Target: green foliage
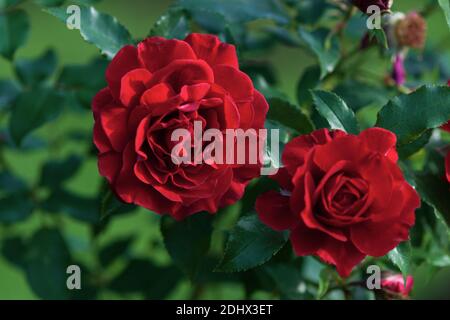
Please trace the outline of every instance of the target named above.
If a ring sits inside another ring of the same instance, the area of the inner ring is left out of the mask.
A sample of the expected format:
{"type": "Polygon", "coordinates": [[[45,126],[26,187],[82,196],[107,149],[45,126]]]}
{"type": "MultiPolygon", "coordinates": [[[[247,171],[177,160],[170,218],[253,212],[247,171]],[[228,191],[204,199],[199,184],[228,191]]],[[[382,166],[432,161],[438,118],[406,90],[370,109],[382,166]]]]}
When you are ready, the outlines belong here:
{"type": "Polygon", "coordinates": [[[18,98],[13,108],[9,124],[9,128],[12,139],[18,145],[20,145],[25,137],[34,130],[46,123],[55,119],[59,115],[62,110],[62,103],[63,99],[59,94],[52,90],[43,88],[36,88],[22,94],[18,98]]]}
{"type": "Polygon", "coordinates": [[[267,261],[283,247],[287,240],[287,233],[274,231],[263,224],[256,215],[249,215],[241,218],[229,235],[223,258],[220,263],[216,268],[217,271],[228,272],[244,271],[260,265],[267,261]]]}
{"type": "Polygon", "coordinates": [[[438,0],[438,2],[442,9],[444,13],[447,23],[450,29],[450,4],[449,0],[438,0]]]}
{"type": "Polygon", "coordinates": [[[334,93],[319,90],[315,90],[311,92],[313,98],[315,107],[320,114],[329,124],[332,129],[339,129],[351,134],[359,134],[359,128],[357,120],[354,113],[346,104],[343,100],[334,93]]]}
{"type": "Polygon", "coordinates": [[[190,31],[189,22],[186,16],[186,12],[182,9],[178,8],[170,8],[168,12],[161,16],[152,28],[150,32],[150,36],[159,36],[164,37],[169,39],[173,38],[180,39],[184,39],[190,31]]]}
{"type": "Polygon", "coordinates": [[[186,273],[190,279],[194,280],[199,270],[200,266],[203,262],[210,247],[211,235],[212,231],[211,218],[208,214],[197,214],[179,222],[173,221],[173,218],[166,216],[161,219],[161,232],[164,239],[164,243],[167,250],[176,265],[186,273]]]}
{"type": "Polygon", "coordinates": [[[445,87],[431,86],[424,86],[410,94],[401,95],[393,99],[385,106],[381,110],[378,115],[376,126],[385,128],[394,132],[397,136],[399,147],[403,147],[416,141],[429,131],[442,125],[450,118],[450,88],[445,87]]]}
{"type": "MultiPolygon", "coordinates": [[[[153,1],[134,4],[150,18],[144,20],[127,17],[129,3],[118,4],[102,3],[104,12],[123,12],[123,21],[131,21],[130,30],[149,30],[148,36],[182,39],[191,32],[212,33],[236,47],[241,70],[250,76],[256,89],[264,95],[270,106],[265,127],[280,130],[279,151],[295,137],[322,128],[340,129],[355,135],[366,127],[381,126],[396,133],[402,173],[421,196],[421,208],[416,211],[416,223],[410,234],[410,241],[403,242],[384,257],[368,257],[356,267],[349,279],[341,279],[332,267],[315,257],[296,257],[289,242],[289,231],[277,232],[262,223],[254,211],[256,198],[270,190],[281,191],[275,180],[264,176],[250,182],[238,204],[222,208],[216,215],[204,213],[195,214],[181,221],[122,202],[98,173],[97,152],[92,142],[92,97],[106,85],[105,72],[109,62],[122,47],[140,42],[114,17],[93,8],[98,0],[0,0],[0,164],[0,298],[77,299],[221,299],[225,298],[306,299],[373,299],[374,294],[365,288],[366,266],[375,263],[384,271],[415,276],[414,297],[426,296],[434,274],[450,266],[450,209],[449,184],[445,178],[445,162],[450,136],[438,128],[450,119],[450,89],[444,86],[450,76],[448,32],[437,15],[425,16],[433,31],[424,50],[409,51],[405,63],[408,78],[405,85],[393,85],[390,73],[395,46],[388,47],[390,34],[380,30],[366,31],[364,17],[354,9],[323,0],[175,0],[169,5],[159,6],[153,1]],[[67,31],[67,5],[80,4],[81,13],[80,30],[71,30],[74,36],[40,29],[58,25],[58,31],[67,31]],[[82,272],[82,291],[69,291],[66,285],[68,265],[79,265],[82,272]],[[94,57],[76,39],[77,33],[101,52],[94,57]],[[372,42],[369,47],[362,49],[360,40],[367,33],[372,42]],[[58,18],[42,23],[40,15],[58,18]],[[37,6],[49,15],[35,14],[37,6]],[[150,19],[153,12],[163,12],[161,16],[150,19]]],[[[450,8],[447,0],[438,0],[425,9],[431,11],[441,8],[450,27],[450,8]]],[[[268,147],[265,154],[275,168],[282,165],[268,147]]],[[[411,0],[403,6],[410,11],[421,11],[411,0]]]]}
{"type": "Polygon", "coordinates": [[[27,279],[31,287],[36,294],[44,299],[62,299],[69,298],[70,291],[67,290],[66,283],[66,270],[69,265],[71,260],[70,253],[64,239],[59,231],[54,229],[41,229],[35,233],[30,241],[33,245],[26,254],[25,258],[25,271],[27,279]]]}
{"type": "Polygon", "coordinates": [[[309,32],[301,28],[298,31],[301,39],[304,43],[306,47],[312,51],[318,59],[321,70],[320,78],[322,79],[328,74],[334,71],[339,60],[340,56],[339,43],[335,37],[330,38],[327,30],[323,29],[319,29],[313,32],[309,32]]]}
{"type": "Polygon", "coordinates": [[[403,242],[394,249],[388,253],[388,257],[399,269],[403,275],[406,282],[406,277],[411,274],[411,246],[410,242],[403,242]]]}
{"type": "MultiPolygon", "coordinates": [[[[93,7],[80,6],[80,12],[81,16],[80,23],[80,34],[85,40],[97,46],[105,56],[111,58],[124,46],[128,44],[132,44],[131,34],[117,21],[117,19],[106,14],[99,12],[93,7]]],[[[49,8],[44,10],[56,17],[65,23],[69,16],[66,12],[66,8],[49,8]]]]}
{"type": "Polygon", "coordinates": [[[309,133],[313,130],[313,126],[311,122],[307,116],[303,113],[301,109],[293,105],[288,102],[278,98],[273,98],[269,100],[270,108],[267,117],[270,120],[275,122],[281,126],[285,126],[289,128],[294,130],[296,134],[305,134],[309,133]]]}
{"type": "Polygon", "coordinates": [[[40,57],[34,60],[19,60],[15,62],[15,71],[18,78],[23,85],[23,86],[28,87],[41,85],[53,74],[56,69],[57,65],[57,58],[55,52],[51,50],[48,50],[40,57]]]}
{"type": "Polygon", "coordinates": [[[14,10],[12,11],[0,12],[0,34],[2,35],[0,38],[0,55],[10,60],[12,60],[17,49],[22,46],[25,42],[28,36],[30,29],[30,25],[28,16],[25,11],[21,10],[14,10]]]}

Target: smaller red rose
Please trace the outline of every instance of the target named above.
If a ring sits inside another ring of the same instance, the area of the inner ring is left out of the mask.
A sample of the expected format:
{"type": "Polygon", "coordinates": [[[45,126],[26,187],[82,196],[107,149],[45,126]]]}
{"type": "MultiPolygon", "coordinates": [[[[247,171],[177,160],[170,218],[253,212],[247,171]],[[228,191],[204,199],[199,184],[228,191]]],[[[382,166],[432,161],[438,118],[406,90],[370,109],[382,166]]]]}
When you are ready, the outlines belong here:
{"type": "Polygon", "coordinates": [[[415,191],[405,180],[397,164],[396,137],[392,132],[379,128],[372,128],[362,132],[357,136],[340,131],[318,130],[309,135],[300,136],[286,145],[282,158],[283,166],[273,178],[281,186],[281,192],[270,191],[257,198],[256,209],[260,218],[265,224],[276,230],[290,230],[290,240],[296,254],[300,256],[316,255],[325,262],[336,266],[338,273],[342,276],[348,276],[354,267],[368,255],[378,257],[385,255],[403,241],[408,240],[410,228],[414,225],[415,217],[414,212],[420,205],[420,199],[415,191]]]}

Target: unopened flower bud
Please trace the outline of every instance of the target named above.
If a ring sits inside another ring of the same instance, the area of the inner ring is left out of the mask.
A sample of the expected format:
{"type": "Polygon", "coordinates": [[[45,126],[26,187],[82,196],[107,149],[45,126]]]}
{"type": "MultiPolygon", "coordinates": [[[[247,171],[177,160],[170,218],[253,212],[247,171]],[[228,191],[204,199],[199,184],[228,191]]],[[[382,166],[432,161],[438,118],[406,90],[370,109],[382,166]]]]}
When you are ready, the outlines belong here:
{"type": "Polygon", "coordinates": [[[420,14],[413,12],[408,14],[402,19],[397,22],[395,26],[395,34],[397,42],[400,46],[409,47],[419,49],[423,48],[425,44],[426,36],[427,24],[424,18],[420,14]]]}
{"type": "Polygon", "coordinates": [[[413,276],[407,276],[405,284],[403,275],[399,274],[386,275],[386,276],[382,278],[381,283],[381,288],[386,294],[401,297],[408,297],[413,287],[414,281],[413,276]]]}

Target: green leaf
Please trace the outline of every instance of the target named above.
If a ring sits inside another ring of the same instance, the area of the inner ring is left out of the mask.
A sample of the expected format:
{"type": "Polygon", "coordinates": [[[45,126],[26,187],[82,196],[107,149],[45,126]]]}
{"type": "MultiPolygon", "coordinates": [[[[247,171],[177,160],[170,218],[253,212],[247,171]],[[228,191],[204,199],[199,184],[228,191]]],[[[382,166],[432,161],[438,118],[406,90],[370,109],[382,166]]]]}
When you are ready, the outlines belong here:
{"type": "Polygon", "coordinates": [[[51,89],[39,88],[41,89],[34,89],[19,96],[13,109],[9,122],[9,130],[13,140],[16,145],[20,146],[23,139],[30,133],[47,122],[54,120],[59,114],[63,107],[62,103],[63,101],[61,97],[51,89]]]}
{"type": "Polygon", "coordinates": [[[324,0],[303,0],[296,2],[297,15],[296,19],[301,23],[306,24],[317,24],[327,9],[331,6],[324,0]]]}
{"type": "Polygon", "coordinates": [[[274,39],[278,40],[281,43],[287,46],[294,47],[299,47],[301,44],[297,34],[294,32],[289,30],[284,27],[280,26],[268,26],[264,28],[264,32],[266,32],[272,35],[274,39]]]}
{"type": "Polygon", "coordinates": [[[99,212],[100,210],[99,216],[100,214],[100,220],[104,220],[116,214],[123,214],[128,213],[135,210],[137,208],[134,205],[125,203],[119,200],[110,189],[109,185],[104,186],[106,189],[101,196],[100,205],[99,212]]]}
{"type": "Polygon", "coordinates": [[[159,36],[164,37],[168,39],[184,39],[190,31],[189,23],[185,13],[183,9],[178,8],[174,7],[176,8],[171,8],[156,21],[150,32],[150,36],[159,36]]]}
{"type": "MultiPolygon", "coordinates": [[[[109,58],[113,58],[118,51],[126,45],[133,43],[131,36],[127,29],[120,24],[117,19],[109,15],[99,12],[93,7],[80,6],[81,19],[80,20],[80,33],[84,40],[95,45],[109,58]]],[[[66,8],[48,8],[43,10],[56,17],[65,23],[69,16],[66,12],[66,8]]]]}
{"type": "Polygon", "coordinates": [[[0,80],[0,111],[7,108],[10,108],[11,106],[15,101],[19,95],[20,93],[20,89],[16,83],[12,81],[8,80],[0,80]]]}
{"type": "Polygon", "coordinates": [[[306,292],[303,291],[302,287],[306,289],[306,283],[305,283],[300,270],[300,267],[292,263],[282,263],[272,264],[272,262],[265,266],[264,265],[264,269],[274,282],[278,290],[281,294],[281,299],[293,299],[297,300],[306,298],[306,292]]]}
{"type": "Polygon", "coordinates": [[[238,272],[247,270],[263,264],[272,258],[287,242],[288,236],[288,232],[277,232],[264,225],[259,219],[257,215],[251,215],[242,217],[231,231],[227,242],[223,258],[216,268],[216,271],[225,272],[238,272]]]}
{"type": "Polygon", "coordinates": [[[444,13],[447,23],[450,29],[450,1],[448,0],[438,0],[438,2],[442,9],[444,13]]]}
{"type": "Polygon", "coordinates": [[[425,132],[421,137],[411,143],[402,146],[398,148],[397,149],[398,152],[401,159],[405,159],[413,155],[421,149],[427,145],[432,135],[432,130],[428,130],[430,131],[425,132]]]}
{"type": "Polygon", "coordinates": [[[52,50],[48,50],[41,56],[36,59],[32,60],[19,60],[15,62],[15,72],[22,84],[26,86],[30,86],[34,85],[39,84],[47,79],[52,75],[55,70],[57,66],[57,58],[55,52],[52,50]]]}
{"type": "Polygon", "coordinates": [[[99,222],[100,218],[97,199],[79,196],[63,189],[56,189],[50,196],[43,205],[44,209],[53,213],[64,213],[73,218],[85,222],[95,224],[99,222]]]}
{"type": "Polygon", "coordinates": [[[14,55],[16,51],[19,47],[23,46],[27,39],[30,29],[30,25],[28,16],[26,12],[22,10],[15,10],[7,12],[3,13],[0,13],[0,54],[7,59],[12,60],[14,55]]]}
{"type": "Polygon", "coordinates": [[[419,192],[423,200],[427,202],[431,206],[441,213],[446,221],[447,225],[450,225],[450,197],[442,195],[448,194],[449,190],[449,186],[447,181],[442,177],[438,176],[428,173],[420,173],[412,175],[413,177],[417,191],[419,192]]]}
{"type": "Polygon", "coordinates": [[[399,244],[396,248],[392,250],[388,253],[388,257],[393,264],[397,266],[403,275],[405,282],[407,277],[411,272],[411,243],[408,241],[399,244]]]}
{"type": "Polygon", "coordinates": [[[323,298],[328,292],[329,286],[330,286],[331,278],[332,274],[330,269],[329,268],[326,268],[322,269],[319,275],[319,280],[318,287],[316,295],[316,299],[319,300],[323,298]]]}
{"type": "Polygon", "coordinates": [[[239,24],[259,19],[267,19],[284,24],[289,22],[289,17],[283,8],[277,0],[248,0],[244,1],[238,0],[217,0],[213,1],[207,0],[177,0],[176,3],[190,12],[205,11],[205,10],[223,15],[228,22],[239,24]]]}
{"type": "Polygon", "coordinates": [[[296,106],[289,103],[288,101],[277,98],[271,98],[268,102],[270,106],[267,116],[267,119],[274,121],[282,125],[290,128],[295,130],[299,134],[305,134],[309,133],[315,129],[307,116],[303,113],[301,109],[296,106]]]}
{"type": "Polygon", "coordinates": [[[106,69],[108,65],[108,61],[103,58],[95,58],[87,64],[75,65],[65,65],[56,83],[64,89],[71,89],[79,91],[87,88],[90,89],[98,90],[106,86],[105,76],[106,69]]]}
{"type": "Polygon", "coordinates": [[[331,92],[324,91],[320,90],[312,90],[311,93],[313,97],[314,105],[317,110],[322,117],[326,119],[332,129],[338,129],[343,130],[351,134],[359,134],[359,126],[356,117],[354,113],[339,96],[331,92]]]}
{"type": "Polygon", "coordinates": [[[385,105],[388,101],[390,93],[385,89],[378,85],[371,84],[361,81],[353,79],[348,79],[340,83],[333,91],[344,100],[351,109],[356,112],[365,107],[373,105],[378,106],[385,105]]]}
{"type": "Polygon", "coordinates": [[[12,173],[8,171],[4,171],[0,172],[0,195],[9,195],[23,191],[27,191],[27,186],[25,182],[20,178],[16,176],[12,173]]]}
{"type": "Polygon", "coordinates": [[[127,238],[116,240],[103,248],[101,250],[99,254],[99,259],[102,265],[106,267],[122,256],[126,253],[133,241],[133,237],[127,237],[127,238]]]}
{"type": "Polygon", "coordinates": [[[27,194],[23,193],[16,193],[0,198],[0,223],[16,223],[24,220],[28,218],[32,214],[34,207],[33,202],[29,199],[27,194]]]}
{"type": "Polygon", "coordinates": [[[26,275],[29,285],[38,296],[43,299],[67,299],[70,294],[70,290],[68,290],[66,285],[67,275],[66,271],[71,262],[69,250],[62,236],[58,230],[54,229],[41,229],[35,233],[29,243],[26,261],[26,275]]]}
{"type": "Polygon", "coordinates": [[[195,279],[200,266],[209,250],[212,231],[212,217],[206,213],[193,215],[181,221],[176,221],[172,218],[164,215],[161,219],[161,233],[163,237],[165,246],[174,263],[189,276],[191,280],[195,279]]]}
{"type": "Polygon", "coordinates": [[[298,31],[301,39],[304,43],[305,47],[313,52],[317,58],[319,62],[321,69],[321,74],[320,78],[322,79],[328,74],[334,71],[337,64],[340,58],[340,54],[339,43],[336,37],[329,38],[329,31],[324,29],[319,29],[313,32],[309,32],[300,27],[298,31]]]}
{"type": "Polygon", "coordinates": [[[179,281],[181,276],[177,268],[171,266],[169,267],[162,267],[154,265],[151,261],[142,259],[133,259],[128,264],[124,270],[110,283],[108,289],[124,294],[128,294],[143,293],[146,299],[163,299],[167,297],[175,287],[179,281]]]}
{"type": "Polygon", "coordinates": [[[370,38],[372,39],[376,39],[377,43],[385,49],[388,49],[389,47],[387,36],[383,28],[379,29],[376,28],[374,29],[369,30],[370,38]]]}
{"type": "Polygon", "coordinates": [[[34,0],[35,3],[41,6],[46,7],[53,7],[62,5],[64,2],[64,0],[34,0]]]}
{"type": "Polygon", "coordinates": [[[424,86],[409,95],[401,95],[393,99],[385,106],[381,110],[378,115],[376,126],[388,129],[397,135],[398,143],[400,147],[411,143],[419,139],[429,130],[439,127],[450,119],[450,88],[446,87],[432,86],[424,86]]]}
{"type": "Polygon", "coordinates": [[[40,181],[40,185],[51,188],[57,188],[63,184],[67,180],[71,178],[78,170],[82,164],[82,160],[79,156],[75,155],[70,155],[67,159],[61,160],[52,160],[44,164],[42,168],[41,176],[40,181]]]}
{"type": "Polygon", "coordinates": [[[8,238],[2,240],[1,245],[1,252],[4,258],[6,258],[9,262],[13,264],[19,268],[25,268],[25,258],[27,247],[25,242],[23,238],[17,236],[8,238]]]}
{"type": "Polygon", "coordinates": [[[3,9],[17,5],[24,1],[25,0],[0,0],[0,9],[3,9]]]}
{"type": "Polygon", "coordinates": [[[319,66],[313,65],[315,66],[308,67],[304,72],[298,83],[297,88],[297,100],[301,107],[309,106],[312,102],[312,97],[310,91],[311,89],[315,89],[320,83],[321,71],[319,66]]]}

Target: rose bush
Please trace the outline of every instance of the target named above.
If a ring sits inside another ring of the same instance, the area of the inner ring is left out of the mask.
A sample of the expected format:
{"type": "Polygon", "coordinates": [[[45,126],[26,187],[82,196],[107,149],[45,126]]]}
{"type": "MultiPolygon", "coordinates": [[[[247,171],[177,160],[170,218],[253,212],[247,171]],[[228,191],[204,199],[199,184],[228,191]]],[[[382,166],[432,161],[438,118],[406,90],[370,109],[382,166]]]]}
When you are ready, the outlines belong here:
{"type": "Polygon", "coordinates": [[[450,12],[446,1],[394,1],[374,0],[175,0],[138,1],[131,6],[125,1],[0,0],[0,299],[300,299],[400,299],[445,298],[446,271],[450,266],[450,181],[450,88],[444,85],[450,78],[448,35],[450,12]],[[237,129],[244,131],[245,159],[228,159],[229,151],[243,149],[237,129]],[[373,4],[381,9],[381,20],[377,10],[366,11],[373,4]],[[228,156],[225,164],[220,162],[220,150],[228,156]],[[229,129],[237,136],[227,142],[229,129]],[[82,290],[67,290],[79,284],[82,290]],[[118,12],[117,19],[106,12],[118,12]]]}
{"type": "Polygon", "coordinates": [[[386,254],[401,242],[409,239],[409,230],[414,224],[415,219],[414,212],[420,205],[420,199],[416,192],[405,180],[397,164],[396,137],[392,132],[379,128],[373,128],[363,131],[359,136],[349,135],[341,131],[318,130],[309,135],[296,138],[286,145],[282,158],[284,166],[273,178],[280,184],[281,192],[271,191],[257,198],[256,209],[262,221],[274,230],[291,230],[290,240],[296,254],[301,256],[314,254],[326,262],[335,265],[340,276],[349,276],[353,268],[367,255],[379,257],[386,254]]]}
{"type": "Polygon", "coordinates": [[[184,40],[169,40],[159,37],[151,37],[138,44],[137,48],[133,46],[127,46],[120,50],[111,62],[106,72],[108,87],[97,93],[92,105],[95,120],[94,141],[99,151],[98,162],[100,173],[107,178],[118,197],[128,203],[134,203],[161,214],[169,214],[178,220],[199,211],[217,212],[218,208],[232,204],[242,197],[245,187],[251,179],[259,175],[259,165],[175,164],[170,154],[176,143],[171,140],[172,131],[182,128],[192,132],[195,121],[201,121],[203,129],[215,128],[224,131],[228,129],[263,129],[268,106],[266,100],[253,86],[251,79],[244,73],[240,71],[234,46],[221,42],[215,35],[191,34],[184,40]]]}

